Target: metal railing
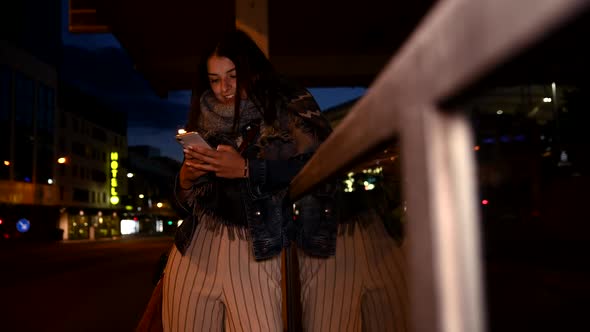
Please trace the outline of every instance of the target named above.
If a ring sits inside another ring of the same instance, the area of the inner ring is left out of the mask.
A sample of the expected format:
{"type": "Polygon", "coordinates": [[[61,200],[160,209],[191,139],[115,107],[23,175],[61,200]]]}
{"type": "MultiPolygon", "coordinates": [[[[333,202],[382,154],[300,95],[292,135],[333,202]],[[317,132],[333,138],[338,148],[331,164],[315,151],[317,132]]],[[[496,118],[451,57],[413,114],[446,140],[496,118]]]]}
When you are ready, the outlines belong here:
{"type": "Polygon", "coordinates": [[[460,110],[441,109],[441,102],[460,93],[499,65],[533,44],[586,9],[590,1],[583,0],[446,0],[438,3],[416,29],[411,37],[385,67],[364,96],[353,108],[292,183],[291,197],[297,199],[327,178],[343,170],[379,144],[399,135],[403,153],[404,195],[407,201],[412,329],[418,331],[484,331],[486,327],[481,272],[478,213],[473,148],[470,124],[460,110]]]}

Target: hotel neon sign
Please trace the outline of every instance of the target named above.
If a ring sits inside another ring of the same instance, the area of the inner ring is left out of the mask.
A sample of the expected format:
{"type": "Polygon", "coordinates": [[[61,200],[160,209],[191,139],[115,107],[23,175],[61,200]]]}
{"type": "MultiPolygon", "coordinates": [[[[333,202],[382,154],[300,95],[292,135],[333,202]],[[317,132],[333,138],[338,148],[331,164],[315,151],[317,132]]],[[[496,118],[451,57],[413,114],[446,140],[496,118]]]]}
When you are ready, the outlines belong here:
{"type": "Polygon", "coordinates": [[[110,180],[111,186],[111,193],[110,202],[112,205],[116,205],[119,203],[119,199],[117,189],[118,188],[117,175],[119,166],[118,159],[118,152],[111,152],[111,161],[110,165],[111,171],[111,182],[110,180]]]}

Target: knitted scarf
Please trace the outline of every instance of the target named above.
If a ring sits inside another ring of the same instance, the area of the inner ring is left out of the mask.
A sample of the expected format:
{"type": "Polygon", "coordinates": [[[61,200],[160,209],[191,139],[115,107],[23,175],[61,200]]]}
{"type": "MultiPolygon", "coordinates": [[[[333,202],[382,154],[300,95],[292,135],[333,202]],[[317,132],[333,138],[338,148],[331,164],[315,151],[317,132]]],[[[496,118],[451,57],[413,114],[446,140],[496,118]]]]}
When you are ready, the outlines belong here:
{"type": "MultiPolygon", "coordinates": [[[[208,174],[209,180],[201,185],[195,188],[192,196],[189,200],[191,205],[195,206],[194,212],[198,219],[209,231],[220,232],[224,225],[227,230],[230,240],[236,236],[243,239],[247,238],[245,217],[234,204],[241,206],[239,183],[232,180],[217,178],[212,174],[208,174]]],[[[229,145],[237,149],[242,141],[242,128],[253,122],[262,120],[262,113],[250,100],[242,100],[240,104],[239,122],[238,127],[234,129],[234,104],[223,104],[218,101],[211,90],[207,90],[200,98],[200,113],[196,123],[196,129],[214,149],[219,144],[229,145]]]]}
{"type": "Polygon", "coordinates": [[[207,90],[200,98],[200,105],[201,111],[197,126],[199,133],[213,146],[220,144],[228,144],[235,148],[241,143],[240,130],[246,125],[254,121],[262,118],[262,113],[250,100],[242,100],[240,105],[239,123],[237,133],[234,129],[234,104],[223,104],[218,101],[211,90],[207,90]]]}

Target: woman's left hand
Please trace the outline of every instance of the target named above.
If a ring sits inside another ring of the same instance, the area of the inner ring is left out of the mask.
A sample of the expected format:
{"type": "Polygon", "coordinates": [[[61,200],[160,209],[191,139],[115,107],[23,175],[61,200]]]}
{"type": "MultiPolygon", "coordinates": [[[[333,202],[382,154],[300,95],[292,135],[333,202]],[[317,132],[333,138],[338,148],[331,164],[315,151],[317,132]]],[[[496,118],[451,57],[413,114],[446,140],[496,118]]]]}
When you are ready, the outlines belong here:
{"type": "Polygon", "coordinates": [[[245,159],[232,147],[227,145],[218,145],[216,150],[199,147],[192,147],[199,154],[199,158],[203,163],[194,167],[204,171],[213,172],[215,173],[217,177],[226,178],[244,178],[244,170],[246,163],[245,159]]]}

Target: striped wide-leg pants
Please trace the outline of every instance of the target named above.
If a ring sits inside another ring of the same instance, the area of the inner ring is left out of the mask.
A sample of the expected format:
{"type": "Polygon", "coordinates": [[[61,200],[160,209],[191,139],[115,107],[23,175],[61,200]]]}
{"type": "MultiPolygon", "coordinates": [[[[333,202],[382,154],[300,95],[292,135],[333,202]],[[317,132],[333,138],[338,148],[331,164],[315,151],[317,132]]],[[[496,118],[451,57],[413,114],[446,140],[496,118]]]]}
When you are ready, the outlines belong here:
{"type": "Polygon", "coordinates": [[[347,230],[350,225],[341,225],[338,233],[336,253],[334,257],[326,258],[311,257],[299,251],[298,256],[301,284],[302,314],[302,324],[305,331],[315,332],[342,331],[408,331],[409,303],[406,275],[406,263],[402,249],[398,245],[387,233],[382,222],[377,215],[371,215],[368,220],[354,226],[354,233],[347,230]]]}
{"type": "Polygon", "coordinates": [[[184,257],[173,247],[170,253],[163,280],[163,319],[164,331],[282,331],[281,280],[280,257],[276,257],[262,261],[255,261],[251,246],[246,239],[235,237],[229,238],[228,229],[224,226],[212,231],[204,226],[207,222],[200,222],[184,257]]]}

